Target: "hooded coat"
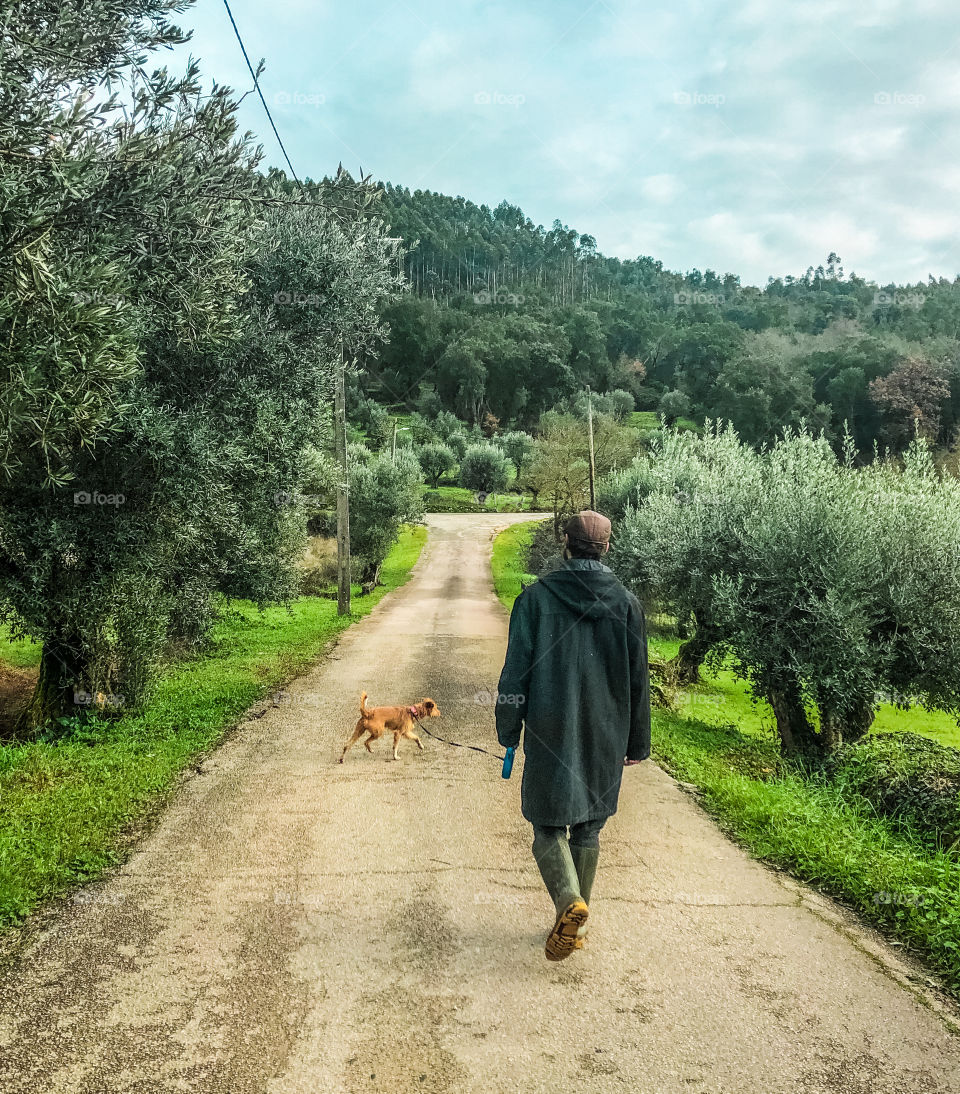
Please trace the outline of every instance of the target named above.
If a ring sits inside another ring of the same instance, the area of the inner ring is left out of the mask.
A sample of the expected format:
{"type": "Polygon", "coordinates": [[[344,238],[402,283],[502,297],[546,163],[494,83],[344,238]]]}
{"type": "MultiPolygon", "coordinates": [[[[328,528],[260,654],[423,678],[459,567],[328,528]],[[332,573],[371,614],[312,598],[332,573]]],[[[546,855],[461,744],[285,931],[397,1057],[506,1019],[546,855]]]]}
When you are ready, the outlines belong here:
{"type": "Polygon", "coordinates": [[[523,726],[524,762],[521,801],[522,815],[535,825],[560,826],[607,818],[616,812],[624,759],[643,760],[650,755],[650,700],[645,617],[640,603],[602,562],[572,558],[557,570],[545,575],[518,596],[511,615],[507,655],[500,679],[496,715],[497,736],[502,747],[518,747],[523,726]]]}

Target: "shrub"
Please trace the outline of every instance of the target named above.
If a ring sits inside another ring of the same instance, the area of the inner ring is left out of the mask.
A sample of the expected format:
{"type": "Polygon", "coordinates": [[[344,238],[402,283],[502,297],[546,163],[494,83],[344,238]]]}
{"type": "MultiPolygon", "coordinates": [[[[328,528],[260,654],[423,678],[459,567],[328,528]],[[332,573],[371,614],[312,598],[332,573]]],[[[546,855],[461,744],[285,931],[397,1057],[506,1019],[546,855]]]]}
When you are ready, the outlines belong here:
{"type": "Polygon", "coordinates": [[[442,476],[452,470],[456,464],[456,458],[452,449],[445,445],[433,443],[422,446],[414,452],[427,482],[436,489],[442,476]]]}
{"type": "Polygon", "coordinates": [[[355,463],[350,468],[350,538],[352,558],[356,560],[355,578],[365,585],[378,583],[382,563],[390,549],[396,541],[402,524],[420,520],[423,512],[420,490],[421,467],[411,450],[397,451],[395,462],[388,454],[379,454],[365,463],[355,463]]]}
{"type": "Polygon", "coordinates": [[[659,403],[659,412],[669,424],[673,424],[677,418],[683,417],[689,414],[691,404],[689,398],[684,392],[677,390],[668,390],[661,396],[659,403]]]}
{"type": "Polygon", "coordinates": [[[521,431],[512,431],[499,436],[497,442],[516,469],[518,480],[521,476],[525,466],[528,462],[533,451],[534,443],[533,439],[528,433],[521,431]]]}
{"type": "Polygon", "coordinates": [[[912,733],[895,734],[881,733],[844,746],[832,755],[824,766],[823,772],[843,792],[851,791],[866,799],[880,814],[901,821],[910,827],[927,845],[937,849],[948,849],[960,840],[960,751],[912,733]]]}
{"type": "Polygon", "coordinates": [[[511,465],[500,449],[491,445],[471,445],[466,451],[460,465],[459,480],[461,486],[481,493],[491,493],[504,490],[509,482],[511,465]]]}
{"type": "Polygon", "coordinates": [[[453,452],[457,461],[462,460],[471,442],[466,434],[461,431],[455,431],[448,434],[444,442],[453,452]]]}
{"type": "Polygon", "coordinates": [[[408,424],[409,434],[415,445],[424,445],[436,442],[437,434],[433,424],[424,416],[417,411],[410,415],[408,424]]]}

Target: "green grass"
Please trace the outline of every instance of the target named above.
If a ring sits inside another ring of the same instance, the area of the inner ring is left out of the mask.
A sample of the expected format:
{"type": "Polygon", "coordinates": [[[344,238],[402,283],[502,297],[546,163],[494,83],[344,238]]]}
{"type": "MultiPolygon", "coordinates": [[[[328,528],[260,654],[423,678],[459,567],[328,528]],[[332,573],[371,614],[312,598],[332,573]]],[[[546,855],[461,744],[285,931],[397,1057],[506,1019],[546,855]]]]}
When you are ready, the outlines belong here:
{"type": "MultiPolygon", "coordinates": [[[[752,703],[747,687],[728,670],[705,674],[702,683],[679,694],[677,711],[654,710],[653,758],[675,777],[699,788],[699,801],[729,835],[759,859],[778,866],[850,906],[932,965],[955,995],[960,997],[960,862],[956,856],[929,849],[909,826],[879,816],[868,801],[857,794],[844,798],[841,786],[808,776],[782,759],[774,733],[774,719],[767,703],[752,703]]],[[[883,707],[873,732],[914,731],[948,744],[957,743],[958,729],[952,718],[920,711],[883,707]]],[[[504,574],[514,577],[525,569],[525,545],[515,525],[494,539],[494,557],[504,574]]],[[[650,653],[665,659],[675,655],[680,641],[660,634],[651,619],[650,653]]],[[[498,593],[508,610],[519,590],[519,580],[498,582],[498,593]]]]}
{"type": "Polygon", "coordinates": [[[537,520],[515,524],[498,534],[494,541],[491,562],[494,584],[499,599],[509,611],[522,588],[521,583],[528,584],[536,578],[526,571],[526,558],[529,547],[533,540],[538,524],[537,520]]]}
{"type": "Polygon", "coordinates": [[[11,666],[22,669],[37,668],[40,662],[41,650],[40,644],[26,639],[19,639],[11,640],[9,627],[0,625],[0,660],[11,666]]]}
{"type": "Polygon", "coordinates": [[[450,485],[441,485],[437,489],[427,486],[422,487],[427,512],[514,512],[529,509],[531,500],[529,496],[504,493],[490,494],[483,506],[478,503],[474,492],[462,487],[450,485]]]}
{"type": "MultiPolygon", "coordinates": [[[[628,424],[637,429],[643,434],[651,433],[659,428],[659,415],[657,411],[632,411],[629,417],[628,424]]],[[[694,432],[702,432],[702,424],[698,423],[692,419],[684,417],[679,417],[674,424],[677,429],[694,432]]]]}
{"type": "Polygon", "coordinates": [[[630,414],[628,424],[644,433],[652,432],[659,427],[659,421],[657,411],[634,411],[630,414]]]}
{"type": "Polygon", "coordinates": [[[133,832],[156,810],[183,770],[218,742],[251,705],[317,660],[328,642],[353,622],[368,614],[384,595],[406,581],[426,539],[426,528],[406,528],[381,569],[383,585],[368,596],[353,599],[351,617],[338,618],[334,599],[303,597],[287,608],[277,607],[261,611],[243,602],[217,625],[211,650],[201,657],[170,666],[143,712],[91,723],[76,735],[59,741],[0,746],[0,925],[20,921],[43,900],[93,876],[123,858],[133,832]]]}

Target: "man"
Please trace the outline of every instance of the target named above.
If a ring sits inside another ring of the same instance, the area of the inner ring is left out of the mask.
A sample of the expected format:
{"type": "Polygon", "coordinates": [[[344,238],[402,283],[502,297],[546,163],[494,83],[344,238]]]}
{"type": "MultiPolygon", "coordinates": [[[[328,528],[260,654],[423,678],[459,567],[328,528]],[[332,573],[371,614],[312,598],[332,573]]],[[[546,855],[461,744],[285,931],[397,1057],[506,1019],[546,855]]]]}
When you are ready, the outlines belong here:
{"type": "Polygon", "coordinates": [[[496,718],[498,739],[503,747],[517,747],[525,725],[521,811],[534,828],[533,852],[545,884],[555,904],[556,920],[545,947],[548,960],[561,961],[583,945],[592,888],[599,859],[599,831],[617,808],[623,766],[639,763],[650,755],[650,701],[645,621],[642,606],[601,560],[609,548],[611,521],[588,509],[571,518],[565,526],[563,566],[521,592],[511,614],[507,655],[500,679],[496,718]]]}

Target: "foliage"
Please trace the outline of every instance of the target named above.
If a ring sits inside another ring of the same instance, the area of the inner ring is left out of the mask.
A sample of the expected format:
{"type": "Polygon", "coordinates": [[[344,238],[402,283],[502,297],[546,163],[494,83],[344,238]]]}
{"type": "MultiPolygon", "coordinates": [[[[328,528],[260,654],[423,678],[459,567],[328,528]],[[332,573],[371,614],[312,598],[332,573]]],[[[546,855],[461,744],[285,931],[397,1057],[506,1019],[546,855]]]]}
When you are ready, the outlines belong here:
{"type": "Polygon", "coordinates": [[[675,389],[664,392],[659,403],[659,412],[670,426],[680,417],[686,416],[690,410],[690,399],[684,392],[675,389]]]}
{"type": "Polygon", "coordinates": [[[421,468],[412,450],[398,450],[394,461],[388,453],[377,455],[365,463],[355,463],[350,466],[350,529],[351,561],[356,563],[355,574],[362,584],[369,587],[379,583],[382,564],[397,539],[403,524],[419,520],[423,512],[420,488],[421,468]]]}
{"type": "MultiPolygon", "coordinates": [[[[668,401],[667,416],[732,420],[743,438],[757,444],[775,440],[785,428],[824,428],[838,450],[848,430],[861,452],[871,452],[875,441],[903,446],[914,435],[897,434],[894,422],[911,415],[912,406],[891,415],[872,399],[869,384],[915,359],[954,375],[960,360],[960,277],[907,285],[878,285],[845,271],[837,254],[800,274],[771,279],[765,287],[743,286],[736,275],[696,269],[680,274],[648,256],[622,261],[599,254],[594,239],[556,221],[549,229],[535,224],[514,205],[484,206],[425,190],[412,191],[387,183],[384,198],[389,220],[409,248],[404,261],[414,292],[388,309],[394,339],[384,358],[391,391],[419,398],[422,389],[473,423],[490,411],[506,427],[532,428],[541,411],[556,406],[578,413],[586,383],[601,400],[622,389],[644,410],[656,409],[663,394],[678,390],[690,400],[689,409],[676,414],[668,401]]],[[[937,394],[923,414],[932,427],[938,407],[940,440],[951,438],[960,419],[960,382],[951,378],[952,396],[944,403],[937,394]]],[[[621,407],[602,409],[622,416],[621,407]]]]}
{"type": "Polygon", "coordinates": [[[460,463],[459,483],[462,487],[484,494],[489,494],[505,490],[510,480],[512,467],[509,461],[498,447],[487,444],[475,444],[468,447],[460,463]]]}
{"type": "Polygon", "coordinates": [[[950,386],[941,368],[917,357],[910,357],[903,361],[889,374],[871,381],[869,387],[870,399],[882,413],[884,420],[882,435],[894,448],[901,449],[917,434],[935,442],[940,435],[943,412],[951,394],[950,386]]]}
{"type": "MultiPolygon", "coordinates": [[[[564,517],[585,507],[589,502],[589,437],[586,423],[573,415],[550,412],[541,418],[539,432],[525,477],[525,483],[537,499],[542,498],[550,504],[554,514],[554,529],[558,539],[561,524],[564,517]]],[[[632,427],[621,425],[612,418],[601,414],[594,420],[594,448],[597,480],[616,469],[628,465],[639,445],[639,436],[632,427]]]]}
{"type": "Polygon", "coordinates": [[[927,845],[935,849],[947,850],[960,846],[960,751],[912,733],[872,735],[843,747],[829,758],[823,773],[847,796],[857,794],[867,800],[882,815],[897,821],[918,834],[927,845]]]}
{"type": "Polygon", "coordinates": [[[445,445],[439,444],[424,444],[414,452],[427,482],[435,488],[439,485],[439,480],[456,466],[457,458],[452,449],[445,445]]]}
{"type": "Polygon", "coordinates": [[[515,430],[504,433],[497,437],[496,442],[513,465],[516,470],[518,480],[522,478],[525,467],[533,453],[534,445],[534,438],[527,432],[515,430]]]}
{"type": "Polygon", "coordinates": [[[773,708],[784,747],[787,751],[824,752],[862,735],[870,725],[881,693],[956,713],[960,709],[960,564],[953,546],[960,536],[960,481],[938,476],[924,444],[914,443],[902,468],[885,462],[858,469],[852,447],[839,459],[823,438],[796,432],[762,454],[742,444],[732,430],[712,429],[703,437],[669,433],[656,440],[650,453],[604,487],[616,522],[612,563],[622,577],[647,596],[656,596],[679,620],[694,619],[697,633],[681,651],[677,670],[689,669],[685,656],[694,657],[696,670],[708,652],[732,654],[736,669],[773,708]]]}
{"type": "Polygon", "coordinates": [[[166,19],[182,5],[150,0],[145,4],[95,2],[78,16],[69,5],[17,5],[4,24],[5,46],[0,69],[3,228],[0,242],[0,333],[10,367],[0,385],[0,611],[15,630],[44,642],[40,681],[26,724],[37,727],[73,708],[74,692],[102,693],[133,705],[145,695],[165,645],[172,638],[199,645],[209,631],[217,591],[265,603],[293,596],[304,531],[302,507],[295,503],[307,446],[323,434],[330,373],[343,353],[368,356],[384,332],[378,309],[396,289],[396,247],[375,215],[345,216],[345,211],[365,205],[371,186],[340,175],[292,201],[277,174],[265,179],[254,170],[257,155],[237,132],[234,101],[222,86],[205,95],[193,61],[182,78],[142,67],[149,55],[184,38],[166,19]]]}

